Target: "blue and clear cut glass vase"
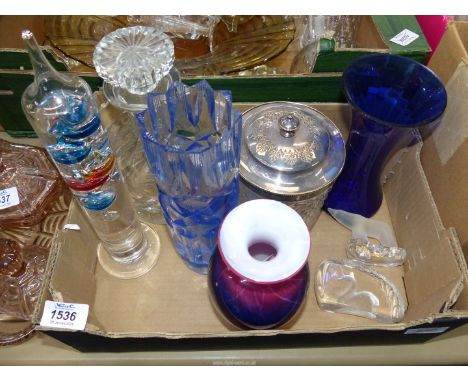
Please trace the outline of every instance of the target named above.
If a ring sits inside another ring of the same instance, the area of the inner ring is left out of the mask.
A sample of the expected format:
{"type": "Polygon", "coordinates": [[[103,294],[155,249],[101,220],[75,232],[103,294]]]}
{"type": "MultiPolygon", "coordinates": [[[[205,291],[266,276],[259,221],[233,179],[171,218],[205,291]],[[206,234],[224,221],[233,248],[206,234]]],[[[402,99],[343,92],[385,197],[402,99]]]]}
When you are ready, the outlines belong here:
{"type": "Polygon", "coordinates": [[[398,150],[412,144],[417,136],[415,129],[429,130],[436,125],[446,108],[447,98],[445,88],[437,76],[425,66],[411,59],[391,54],[371,54],[352,62],[343,73],[344,93],[352,108],[352,124],[347,143],[347,155],[344,168],[333,187],[325,203],[325,208],[342,210],[368,217],[373,216],[380,208],[383,198],[381,183],[381,174],[388,159],[398,150]]]}
{"type": "Polygon", "coordinates": [[[202,81],[190,87],[177,81],[173,83],[165,93],[153,93],[148,96],[148,109],[137,116],[142,144],[158,188],[159,198],[163,213],[177,251],[189,268],[199,273],[206,274],[210,258],[216,250],[219,226],[227,213],[237,205],[239,190],[239,168],[242,118],[240,113],[232,107],[231,95],[229,91],[214,91],[206,81],[202,81]]]}

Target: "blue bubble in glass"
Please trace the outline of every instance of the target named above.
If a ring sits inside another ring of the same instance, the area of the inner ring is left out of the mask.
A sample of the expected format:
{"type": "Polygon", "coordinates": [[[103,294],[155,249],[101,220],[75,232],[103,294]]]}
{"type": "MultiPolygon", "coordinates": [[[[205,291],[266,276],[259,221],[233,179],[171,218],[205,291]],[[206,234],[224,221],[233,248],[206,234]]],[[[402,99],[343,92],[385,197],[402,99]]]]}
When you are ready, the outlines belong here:
{"type": "Polygon", "coordinates": [[[72,139],[81,139],[91,135],[98,129],[101,123],[98,115],[92,116],[91,120],[86,123],[88,115],[87,103],[79,96],[73,93],[67,94],[68,92],[64,90],[54,91],[51,94],[44,103],[53,103],[52,98],[61,96],[63,99],[63,104],[60,105],[65,111],[60,114],[60,119],[56,120],[54,124],[50,128],[49,133],[56,136],[63,136],[72,139]],[[60,91],[60,95],[56,93],[60,91]]]}
{"type": "Polygon", "coordinates": [[[49,153],[55,161],[61,164],[67,165],[71,165],[79,163],[85,159],[89,154],[91,150],[91,146],[81,141],[72,141],[65,139],[67,138],[59,137],[56,144],[48,145],[46,147],[49,153]]]}
{"type": "Polygon", "coordinates": [[[352,107],[352,124],[346,147],[347,155],[343,170],[331,190],[323,207],[347,211],[367,217],[373,216],[381,206],[383,199],[383,192],[380,182],[382,172],[389,158],[398,150],[416,142],[419,135],[416,129],[428,130],[437,125],[446,107],[447,97],[443,84],[435,74],[425,66],[411,59],[391,54],[372,54],[360,58],[349,65],[343,73],[344,94],[352,107]]]}
{"type": "Polygon", "coordinates": [[[67,138],[74,139],[82,139],[87,137],[91,135],[101,126],[101,122],[99,117],[96,114],[93,119],[89,122],[82,126],[78,128],[75,126],[66,125],[62,120],[57,121],[51,129],[51,133],[55,135],[61,135],[67,138]]]}
{"type": "Polygon", "coordinates": [[[87,120],[88,112],[87,102],[83,100],[83,95],[73,93],[73,91],[62,89],[52,90],[49,95],[47,95],[41,103],[41,106],[45,108],[52,108],[57,109],[57,115],[61,117],[50,128],[49,133],[56,135],[69,134],[73,134],[77,127],[78,127],[87,120]]]}
{"type": "Polygon", "coordinates": [[[62,117],[62,121],[71,125],[75,126],[85,121],[88,114],[88,106],[86,102],[79,96],[75,95],[71,95],[67,97],[66,96],[65,100],[67,111],[62,117]]]}
{"type": "Polygon", "coordinates": [[[102,190],[98,191],[91,191],[83,194],[83,196],[78,196],[78,198],[83,205],[88,209],[94,211],[101,211],[107,208],[115,201],[116,195],[112,190],[102,190]]]}

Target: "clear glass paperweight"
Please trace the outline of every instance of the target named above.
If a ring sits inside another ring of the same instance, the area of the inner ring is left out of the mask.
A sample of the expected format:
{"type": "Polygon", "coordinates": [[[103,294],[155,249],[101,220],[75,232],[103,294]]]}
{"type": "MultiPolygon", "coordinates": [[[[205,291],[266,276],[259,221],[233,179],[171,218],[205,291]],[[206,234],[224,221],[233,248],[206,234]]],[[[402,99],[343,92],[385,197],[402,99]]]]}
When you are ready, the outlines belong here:
{"type": "Polygon", "coordinates": [[[320,308],[326,311],[355,315],[390,323],[402,321],[406,308],[402,296],[394,284],[381,274],[355,260],[335,259],[327,259],[320,264],[316,273],[315,284],[316,299],[320,308]]]}
{"type": "Polygon", "coordinates": [[[171,40],[168,36],[152,27],[137,26],[119,29],[107,35],[97,44],[94,54],[94,64],[97,72],[104,80],[103,91],[110,103],[121,110],[120,117],[114,121],[108,128],[109,133],[112,144],[117,154],[117,160],[124,176],[138,214],[142,219],[153,223],[164,224],[164,220],[159,203],[157,191],[153,176],[150,171],[138,136],[136,123],[134,119],[133,112],[145,110],[147,106],[147,93],[152,91],[165,92],[171,83],[179,79],[178,71],[173,67],[174,55],[174,48],[171,40]]]}
{"type": "Polygon", "coordinates": [[[62,177],[82,207],[101,242],[98,255],[101,266],[112,275],[122,278],[134,278],[148,272],[156,262],[159,252],[159,240],[157,234],[148,227],[143,227],[138,220],[127,189],[115,161],[115,155],[110,145],[107,133],[102,126],[97,105],[89,85],[80,77],[67,73],[59,73],[48,62],[30,31],[23,31],[22,37],[29,54],[35,75],[34,80],[22,94],[22,107],[24,112],[58,169],[62,177]]]}
{"type": "Polygon", "coordinates": [[[352,238],[347,242],[346,253],[349,258],[361,261],[366,264],[387,267],[393,267],[400,266],[405,262],[407,254],[406,249],[398,247],[395,235],[391,226],[383,221],[367,218],[357,214],[350,213],[346,211],[336,210],[329,208],[328,211],[337,221],[352,231],[352,238]],[[375,239],[378,243],[372,242],[370,238],[375,239]]]}
{"type": "Polygon", "coordinates": [[[406,250],[396,246],[386,246],[381,244],[373,243],[371,241],[360,238],[349,239],[347,244],[346,251],[348,257],[355,259],[367,264],[384,266],[389,267],[400,266],[406,261],[406,250]]]}

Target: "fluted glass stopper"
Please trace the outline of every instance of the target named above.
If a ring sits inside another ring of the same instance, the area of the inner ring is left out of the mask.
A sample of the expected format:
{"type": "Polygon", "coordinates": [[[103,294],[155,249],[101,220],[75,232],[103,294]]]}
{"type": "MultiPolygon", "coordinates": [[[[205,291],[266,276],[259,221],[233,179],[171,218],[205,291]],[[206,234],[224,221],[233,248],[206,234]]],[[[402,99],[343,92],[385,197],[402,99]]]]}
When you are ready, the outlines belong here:
{"type": "Polygon", "coordinates": [[[96,46],[93,57],[93,62],[97,73],[104,81],[104,92],[109,101],[116,106],[131,111],[141,110],[145,108],[146,94],[156,89],[172,70],[169,81],[178,79],[178,75],[173,69],[174,57],[174,46],[171,39],[167,35],[152,27],[135,26],[119,29],[105,36],[96,46]]]}

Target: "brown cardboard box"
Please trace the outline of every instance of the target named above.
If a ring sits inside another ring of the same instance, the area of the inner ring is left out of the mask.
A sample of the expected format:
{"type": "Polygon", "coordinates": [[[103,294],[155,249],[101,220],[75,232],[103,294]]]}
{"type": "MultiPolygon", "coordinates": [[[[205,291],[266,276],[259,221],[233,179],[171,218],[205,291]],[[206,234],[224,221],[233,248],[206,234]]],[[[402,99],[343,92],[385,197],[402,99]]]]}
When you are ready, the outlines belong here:
{"type": "MultiPolygon", "coordinates": [[[[440,333],[452,326],[445,323],[468,318],[468,300],[459,300],[467,275],[467,268],[454,231],[443,227],[419,160],[421,143],[399,152],[387,166],[384,179],[385,201],[375,217],[392,224],[399,244],[407,249],[409,258],[404,267],[379,270],[395,283],[406,299],[408,308],[403,321],[396,324],[388,324],[349,315],[328,313],[320,310],[316,302],[313,286],[313,279],[319,263],[325,258],[345,256],[345,244],[351,233],[323,212],[311,233],[312,245],[310,256],[311,286],[303,308],[291,322],[279,329],[250,331],[237,329],[218,314],[210,299],[205,277],[194,273],[186,268],[176,253],[165,226],[154,226],[160,235],[162,248],[159,261],[150,273],[136,280],[121,280],[110,277],[100,267],[96,260],[97,238],[78,206],[72,203],[68,221],[81,227],[80,231],[62,231],[56,237],[54,252],[56,257],[49,265],[50,281],[42,299],[89,304],[90,310],[85,332],[99,337],[122,338],[216,338],[258,336],[270,336],[281,334],[327,333],[380,330],[411,334],[419,331],[410,327],[425,325],[426,332],[440,333]],[[458,299],[457,310],[451,309],[458,299]]],[[[346,137],[350,119],[350,106],[342,104],[311,104],[332,119],[346,137]]],[[[42,310],[40,306],[35,315],[36,323],[40,321],[42,310]]],[[[103,110],[103,121],[110,116],[103,110]]],[[[236,105],[242,110],[250,105],[236,105]]],[[[42,331],[49,328],[37,327],[42,331]]]]}
{"type": "Polygon", "coordinates": [[[468,22],[451,22],[428,66],[438,74],[446,86],[448,97],[448,105],[440,125],[425,142],[421,154],[422,165],[426,172],[427,178],[444,225],[448,227],[455,227],[459,237],[466,258],[468,258],[468,22]]]}

